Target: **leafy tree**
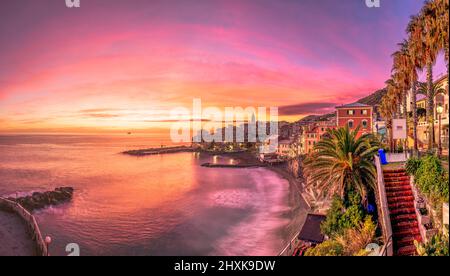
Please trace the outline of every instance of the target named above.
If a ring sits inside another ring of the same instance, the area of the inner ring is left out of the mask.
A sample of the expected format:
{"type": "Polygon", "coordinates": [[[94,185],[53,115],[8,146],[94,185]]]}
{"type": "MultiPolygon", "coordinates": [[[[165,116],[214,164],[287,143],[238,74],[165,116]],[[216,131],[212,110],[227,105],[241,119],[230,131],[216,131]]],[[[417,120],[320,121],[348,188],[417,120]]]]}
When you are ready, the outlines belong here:
{"type": "Polygon", "coordinates": [[[327,214],[326,220],[322,223],[321,228],[322,233],[330,237],[333,237],[341,234],[347,229],[355,227],[363,221],[364,217],[364,211],[360,203],[362,201],[358,193],[349,193],[347,204],[339,196],[335,196],[332,202],[331,207],[327,214]]]}
{"type": "Polygon", "coordinates": [[[367,216],[364,221],[359,223],[352,228],[345,229],[342,234],[340,234],[320,244],[314,248],[307,250],[305,256],[356,256],[354,255],[363,256],[369,254],[365,249],[369,243],[373,241],[375,237],[376,225],[372,220],[370,216],[367,216]]]}
{"type": "Polygon", "coordinates": [[[344,252],[344,248],[343,248],[342,244],[337,241],[333,240],[327,240],[313,248],[308,249],[305,253],[305,256],[343,256],[344,252]]]}
{"type": "Polygon", "coordinates": [[[377,226],[368,215],[363,222],[359,224],[352,228],[346,229],[342,235],[336,237],[335,240],[342,244],[344,251],[344,255],[349,256],[357,255],[361,255],[361,251],[366,251],[364,250],[374,239],[377,226]]]}

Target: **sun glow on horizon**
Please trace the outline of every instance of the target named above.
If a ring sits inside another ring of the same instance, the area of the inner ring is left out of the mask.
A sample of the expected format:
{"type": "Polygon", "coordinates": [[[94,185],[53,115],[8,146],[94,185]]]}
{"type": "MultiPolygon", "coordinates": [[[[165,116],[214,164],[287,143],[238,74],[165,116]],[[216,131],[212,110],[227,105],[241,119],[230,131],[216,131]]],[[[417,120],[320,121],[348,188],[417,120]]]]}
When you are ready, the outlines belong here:
{"type": "MultiPolygon", "coordinates": [[[[391,54],[402,37],[410,15],[420,8],[422,1],[401,1],[383,3],[384,7],[375,11],[366,7],[362,1],[348,2],[337,5],[331,0],[290,3],[279,1],[196,1],[195,5],[185,1],[128,1],[112,0],[105,6],[101,2],[87,1],[79,9],[68,9],[49,1],[39,4],[31,0],[17,1],[10,0],[3,3],[0,14],[0,132],[54,132],[107,133],[168,131],[171,122],[170,110],[177,107],[190,107],[194,98],[201,98],[205,105],[221,108],[239,106],[275,106],[280,108],[279,120],[294,121],[311,114],[324,114],[333,111],[336,105],[351,102],[382,88],[389,75],[391,63],[391,54]],[[7,26],[14,26],[14,32],[7,26]]],[[[446,68],[442,62],[438,67],[446,68]]]]}

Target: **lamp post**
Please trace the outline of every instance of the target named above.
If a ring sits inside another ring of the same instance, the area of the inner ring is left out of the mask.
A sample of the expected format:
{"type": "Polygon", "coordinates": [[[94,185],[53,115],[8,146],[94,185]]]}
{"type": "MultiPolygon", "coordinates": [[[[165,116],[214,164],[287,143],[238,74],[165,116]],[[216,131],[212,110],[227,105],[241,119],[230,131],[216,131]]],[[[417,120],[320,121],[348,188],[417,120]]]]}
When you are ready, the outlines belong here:
{"type": "Polygon", "coordinates": [[[51,237],[50,236],[46,236],[45,238],[45,242],[47,251],[47,256],[50,256],[49,251],[49,247],[52,241],[51,237]]]}
{"type": "Polygon", "coordinates": [[[442,105],[438,105],[436,109],[436,110],[438,114],[439,125],[438,126],[438,156],[440,157],[442,154],[442,149],[441,132],[441,115],[443,111],[443,107],[442,105]]]}

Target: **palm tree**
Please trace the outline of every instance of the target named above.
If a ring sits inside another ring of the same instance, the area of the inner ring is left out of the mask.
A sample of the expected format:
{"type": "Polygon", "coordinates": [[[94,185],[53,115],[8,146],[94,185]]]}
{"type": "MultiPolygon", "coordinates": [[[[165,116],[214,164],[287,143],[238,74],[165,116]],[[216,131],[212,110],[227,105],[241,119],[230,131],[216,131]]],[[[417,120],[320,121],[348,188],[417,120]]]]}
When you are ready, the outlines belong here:
{"type": "MultiPolygon", "coordinates": [[[[438,83],[433,83],[432,87],[431,88],[431,94],[435,99],[436,95],[441,94],[439,93],[445,94],[446,91],[442,84],[438,83]]],[[[428,84],[424,82],[418,82],[417,85],[417,93],[420,94],[424,94],[428,93],[428,84]]]]}
{"type": "Polygon", "coordinates": [[[363,200],[369,191],[374,191],[376,184],[376,170],[373,162],[373,158],[380,145],[376,137],[371,134],[367,134],[357,137],[359,126],[352,132],[347,126],[343,128],[328,130],[327,134],[315,145],[314,150],[305,160],[305,173],[308,178],[308,183],[315,186],[321,193],[330,196],[337,194],[346,199],[347,191],[354,190],[361,194],[363,200]]]}
{"type": "MultiPolygon", "coordinates": [[[[436,0],[431,3],[432,7],[436,12],[436,26],[437,30],[434,34],[437,36],[435,41],[438,41],[438,45],[440,49],[444,49],[444,58],[446,62],[447,68],[447,78],[449,75],[449,0],[436,0]]],[[[447,94],[448,92],[448,86],[447,88],[447,94]]]]}
{"type": "Polygon", "coordinates": [[[407,112],[407,94],[410,87],[410,76],[411,72],[410,60],[408,50],[408,42],[406,41],[401,42],[403,43],[399,43],[400,49],[393,54],[392,55],[394,61],[392,70],[393,76],[394,81],[399,88],[399,92],[401,96],[401,103],[403,108],[401,112],[404,118],[406,118],[407,112]]]}
{"type": "MultiPolygon", "coordinates": [[[[394,60],[392,69],[393,77],[395,83],[398,88],[398,93],[400,94],[402,109],[402,118],[406,119],[406,124],[407,130],[409,129],[408,127],[407,102],[408,92],[411,86],[411,78],[412,70],[411,61],[408,50],[408,43],[406,40],[398,44],[400,48],[399,50],[395,52],[392,56],[394,60]]],[[[408,147],[408,143],[405,143],[406,150],[408,147]]]]}
{"type": "Polygon", "coordinates": [[[413,129],[414,151],[415,155],[418,151],[418,142],[417,127],[418,123],[417,104],[417,92],[416,87],[418,79],[418,74],[417,70],[421,70],[425,66],[420,62],[424,59],[422,57],[423,53],[421,52],[422,48],[422,43],[420,40],[416,39],[417,33],[421,31],[419,24],[420,17],[416,16],[412,16],[410,21],[407,27],[406,31],[409,35],[408,42],[408,51],[410,59],[411,95],[412,115],[413,125],[413,129]]]}
{"type": "Polygon", "coordinates": [[[402,97],[400,88],[395,79],[395,76],[391,76],[391,79],[389,79],[385,82],[387,91],[386,95],[383,97],[380,111],[382,116],[386,119],[386,126],[389,132],[389,138],[390,150],[395,151],[396,147],[393,138],[392,123],[392,119],[397,118],[400,113],[400,108],[402,97]]]}
{"type": "Polygon", "coordinates": [[[427,79],[427,117],[429,133],[429,138],[428,145],[430,150],[434,148],[435,135],[434,134],[434,97],[432,96],[433,76],[433,67],[440,49],[439,45],[440,41],[437,32],[439,32],[437,15],[438,16],[437,10],[433,8],[434,1],[426,1],[420,13],[421,21],[421,30],[419,39],[423,44],[423,57],[426,65],[427,79]]]}
{"type": "Polygon", "coordinates": [[[388,137],[389,147],[392,151],[393,147],[393,142],[392,123],[393,115],[395,111],[394,110],[391,100],[391,94],[387,94],[381,99],[380,110],[381,115],[385,120],[388,137]]]}
{"type": "Polygon", "coordinates": [[[394,82],[391,78],[385,82],[387,86],[386,88],[387,92],[386,93],[381,100],[380,109],[381,116],[385,119],[387,131],[388,131],[389,149],[394,150],[393,136],[392,127],[392,119],[394,119],[397,108],[397,104],[398,100],[397,91],[395,88],[394,82]]]}
{"type": "Polygon", "coordinates": [[[400,116],[401,110],[401,108],[400,110],[402,96],[401,89],[397,82],[396,76],[392,75],[391,74],[391,78],[386,81],[385,83],[387,87],[388,94],[389,94],[392,101],[391,103],[394,107],[394,117],[397,118],[400,116]]]}

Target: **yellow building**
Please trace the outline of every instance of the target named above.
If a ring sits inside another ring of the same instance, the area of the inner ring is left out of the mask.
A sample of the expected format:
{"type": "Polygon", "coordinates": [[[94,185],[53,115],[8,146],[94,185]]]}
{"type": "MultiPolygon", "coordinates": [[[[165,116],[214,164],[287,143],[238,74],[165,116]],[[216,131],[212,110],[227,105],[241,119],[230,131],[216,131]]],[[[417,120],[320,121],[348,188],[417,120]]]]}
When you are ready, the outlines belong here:
{"type": "MultiPolygon", "coordinates": [[[[448,151],[449,133],[449,106],[448,83],[448,75],[442,75],[435,82],[435,84],[438,88],[435,96],[434,97],[434,116],[435,138],[435,142],[438,143],[439,135],[439,121],[441,124],[441,137],[440,137],[444,150],[448,151]],[[439,115],[438,110],[443,110],[439,115]]],[[[424,119],[419,120],[418,127],[418,134],[419,144],[426,146],[427,144],[429,132],[428,127],[428,122],[424,119]]],[[[427,99],[426,95],[421,95],[417,95],[416,108],[425,109],[426,111],[427,105],[427,99]]],[[[411,93],[409,93],[408,98],[408,111],[412,111],[411,98],[411,93]]]]}

